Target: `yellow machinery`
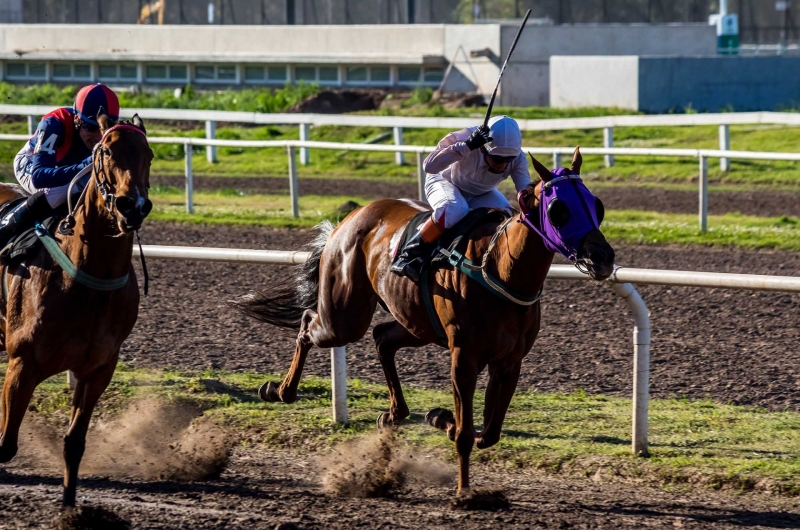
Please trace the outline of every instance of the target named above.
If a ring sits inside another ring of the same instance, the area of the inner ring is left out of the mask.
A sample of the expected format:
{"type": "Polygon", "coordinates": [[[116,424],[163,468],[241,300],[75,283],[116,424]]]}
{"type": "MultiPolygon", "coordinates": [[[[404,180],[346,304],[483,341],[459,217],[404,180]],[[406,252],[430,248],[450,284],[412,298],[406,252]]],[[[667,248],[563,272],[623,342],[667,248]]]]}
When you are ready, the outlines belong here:
{"type": "Polygon", "coordinates": [[[164,17],[166,0],[156,0],[148,4],[147,4],[141,9],[138,24],[149,24],[152,15],[157,14],[157,25],[163,25],[164,21],[164,17]]]}

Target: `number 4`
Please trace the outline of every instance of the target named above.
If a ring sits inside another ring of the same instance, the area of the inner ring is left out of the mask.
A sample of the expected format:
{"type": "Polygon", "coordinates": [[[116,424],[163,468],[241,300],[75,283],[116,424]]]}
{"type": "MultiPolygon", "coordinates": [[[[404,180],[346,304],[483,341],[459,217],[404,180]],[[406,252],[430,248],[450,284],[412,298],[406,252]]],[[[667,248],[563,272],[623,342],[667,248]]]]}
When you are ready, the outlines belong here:
{"type": "Polygon", "coordinates": [[[46,141],[42,141],[44,137],[44,131],[40,132],[39,140],[37,146],[35,150],[36,153],[42,151],[48,154],[52,155],[56,153],[55,146],[57,139],[57,134],[51,134],[46,141]]]}

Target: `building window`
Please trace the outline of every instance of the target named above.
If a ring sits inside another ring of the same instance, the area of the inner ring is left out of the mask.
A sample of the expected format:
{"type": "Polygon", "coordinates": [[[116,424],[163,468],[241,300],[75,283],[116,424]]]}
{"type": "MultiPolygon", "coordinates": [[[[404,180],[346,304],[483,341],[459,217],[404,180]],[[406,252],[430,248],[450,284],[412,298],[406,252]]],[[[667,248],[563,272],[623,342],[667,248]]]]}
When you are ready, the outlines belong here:
{"type": "Polygon", "coordinates": [[[400,67],[398,70],[398,80],[399,84],[412,85],[416,85],[420,83],[421,75],[421,68],[417,67],[400,67]]]}
{"type": "Polygon", "coordinates": [[[33,63],[13,62],[6,64],[6,76],[8,79],[15,80],[35,79],[40,80],[46,79],[47,75],[47,68],[45,63],[33,63]]]}
{"type": "Polygon", "coordinates": [[[136,81],[138,76],[136,65],[128,64],[99,64],[98,69],[99,79],[102,81],[116,81],[120,80],[125,81],[136,81]]]}
{"type": "Polygon", "coordinates": [[[391,72],[390,68],[386,67],[373,67],[370,71],[370,80],[372,84],[378,84],[387,85],[391,84],[391,72]]]}
{"type": "Polygon", "coordinates": [[[265,68],[262,66],[246,66],[244,69],[244,78],[245,82],[263,82],[266,80],[265,73],[265,68]]]}
{"type": "Polygon", "coordinates": [[[54,80],[91,80],[91,66],[85,63],[81,64],[58,63],[54,63],[52,72],[54,80]]]}
{"type": "Polygon", "coordinates": [[[321,66],[318,70],[319,70],[319,82],[322,84],[339,84],[339,71],[338,67],[321,66]]]}
{"type": "Polygon", "coordinates": [[[295,68],[295,78],[297,81],[314,82],[316,81],[316,67],[300,66],[295,68]]]}
{"type": "Polygon", "coordinates": [[[368,73],[367,68],[363,67],[348,67],[346,71],[346,79],[348,83],[353,84],[366,84],[368,81],[368,73]]]}
{"type": "Polygon", "coordinates": [[[438,85],[442,82],[444,75],[444,68],[440,67],[426,67],[424,70],[424,84],[434,84],[438,85]]]}
{"type": "Polygon", "coordinates": [[[184,82],[188,81],[188,69],[186,65],[174,65],[152,64],[147,64],[145,70],[145,76],[147,81],[166,82],[184,82]]]}
{"type": "Polygon", "coordinates": [[[271,82],[280,82],[285,83],[288,79],[288,68],[284,65],[272,65],[267,67],[267,80],[271,82]]]}
{"type": "Polygon", "coordinates": [[[195,68],[195,79],[198,81],[212,81],[216,80],[215,69],[214,65],[197,65],[195,68]]]}

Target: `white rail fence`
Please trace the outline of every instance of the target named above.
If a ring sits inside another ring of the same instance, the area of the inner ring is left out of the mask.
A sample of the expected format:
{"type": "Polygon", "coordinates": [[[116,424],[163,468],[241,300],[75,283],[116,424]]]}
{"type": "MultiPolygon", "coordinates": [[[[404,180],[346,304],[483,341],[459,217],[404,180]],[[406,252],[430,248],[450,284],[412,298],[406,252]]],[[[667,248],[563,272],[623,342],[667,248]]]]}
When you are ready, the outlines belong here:
{"type": "MultiPolygon", "coordinates": [[[[418,185],[418,197],[425,201],[424,190],[425,173],[423,167],[424,154],[434,151],[434,147],[405,145],[400,146],[288,140],[274,141],[205,139],[184,137],[166,137],[150,136],[149,142],[155,144],[174,144],[183,145],[185,156],[185,200],[187,213],[194,213],[194,176],[192,162],[192,145],[249,148],[286,148],[288,158],[290,197],[293,218],[299,217],[299,185],[297,169],[297,149],[322,149],[343,151],[398,152],[416,154],[418,185]]],[[[601,155],[611,158],[618,156],[648,156],[697,158],[699,162],[699,198],[698,218],[701,231],[707,231],[708,223],[708,158],[740,159],[745,160],[800,161],[800,153],[733,151],[694,149],[631,148],[602,148],[582,147],[581,152],[586,155],[601,155]]],[[[553,167],[561,167],[563,155],[572,155],[574,147],[523,147],[524,151],[537,155],[551,155],[553,167]]],[[[0,141],[26,141],[29,136],[17,134],[0,134],[0,141]]]]}
{"type": "MultiPolygon", "coordinates": [[[[148,119],[163,120],[198,121],[205,122],[206,139],[216,139],[216,122],[270,125],[298,125],[300,141],[309,140],[309,126],[363,126],[392,128],[395,146],[403,146],[403,128],[426,129],[430,128],[454,130],[476,125],[476,118],[415,117],[269,113],[183,109],[122,109],[122,116],[129,117],[136,113],[148,119]]],[[[800,126],[800,113],[761,112],[733,113],[645,115],[634,115],[545,119],[525,119],[517,120],[523,131],[537,131],[585,129],[604,129],[604,148],[613,148],[613,128],[620,127],[686,126],[713,125],[719,126],[719,150],[724,151],[730,149],[730,126],[763,124],[800,126]]],[[[42,105],[0,105],[0,115],[15,115],[28,116],[28,133],[32,135],[36,125],[36,118],[51,111],[53,107],[42,105]]],[[[207,148],[207,158],[209,162],[217,161],[215,144],[205,144],[207,148]]],[[[308,147],[300,147],[300,163],[305,166],[310,160],[308,147]]],[[[720,157],[720,169],[726,172],[730,167],[727,158],[720,157]]],[[[396,150],[396,162],[401,165],[405,163],[402,150],[396,150]]],[[[605,157],[606,167],[614,166],[614,156],[610,154],[605,157]]]]}
{"type": "MultiPolygon", "coordinates": [[[[650,368],[650,322],[648,309],[633,285],[638,284],[736,289],[757,291],[800,292],[800,278],[781,276],[773,276],[625,268],[617,268],[613,276],[605,281],[626,303],[634,316],[633,343],[632,449],[635,455],[648,454],[648,423],[650,368]]],[[[152,258],[271,264],[293,264],[302,263],[309,257],[307,252],[168,246],[143,246],[145,256],[152,258]]],[[[333,418],[338,422],[347,423],[346,370],[345,347],[331,350],[333,418]]],[[[552,265],[548,275],[549,280],[588,280],[588,277],[569,265],[552,265]]],[[[138,257],[138,248],[134,247],[134,254],[138,257]]]]}

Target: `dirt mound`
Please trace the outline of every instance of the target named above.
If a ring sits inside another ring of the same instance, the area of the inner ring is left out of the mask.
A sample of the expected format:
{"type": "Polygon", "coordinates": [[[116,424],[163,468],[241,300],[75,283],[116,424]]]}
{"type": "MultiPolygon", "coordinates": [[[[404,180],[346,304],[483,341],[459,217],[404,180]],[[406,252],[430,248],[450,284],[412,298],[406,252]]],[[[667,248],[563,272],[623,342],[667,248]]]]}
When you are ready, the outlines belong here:
{"type": "Polygon", "coordinates": [[[70,509],[65,511],[55,518],[55,528],[59,530],[128,530],[132,527],[130,522],[120,517],[112,512],[101,507],[83,507],[75,509],[70,509]]]}
{"type": "Polygon", "coordinates": [[[289,108],[286,112],[293,113],[310,113],[335,114],[374,110],[378,109],[386,95],[384,91],[347,91],[322,91],[305,99],[289,108]]]}
{"type": "Polygon", "coordinates": [[[409,479],[440,484],[452,481],[454,474],[452,467],[442,462],[434,461],[414,454],[411,448],[396,440],[396,429],[383,429],[378,432],[341,445],[335,449],[334,453],[320,460],[320,466],[323,471],[322,485],[326,492],[337,496],[366,498],[387,497],[398,493],[409,479]]]}
{"type": "MultiPolygon", "coordinates": [[[[217,425],[200,419],[201,411],[192,405],[181,403],[169,403],[154,399],[134,401],[121,415],[107,422],[101,421],[88,431],[86,449],[80,473],[105,477],[192,481],[217,477],[228,462],[228,435],[217,425]]],[[[29,413],[21,430],[20,461],[27,467],[35,467],[42,471],[59,472],[63,467],[61,435],[54,428],[44,423],[41,418],[29,413]]]]}

